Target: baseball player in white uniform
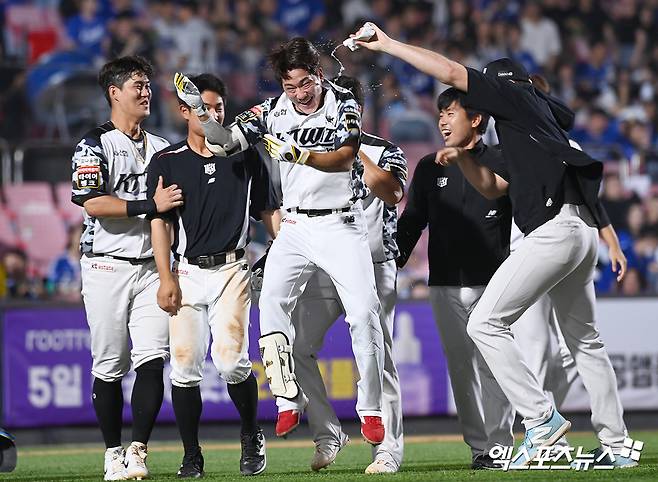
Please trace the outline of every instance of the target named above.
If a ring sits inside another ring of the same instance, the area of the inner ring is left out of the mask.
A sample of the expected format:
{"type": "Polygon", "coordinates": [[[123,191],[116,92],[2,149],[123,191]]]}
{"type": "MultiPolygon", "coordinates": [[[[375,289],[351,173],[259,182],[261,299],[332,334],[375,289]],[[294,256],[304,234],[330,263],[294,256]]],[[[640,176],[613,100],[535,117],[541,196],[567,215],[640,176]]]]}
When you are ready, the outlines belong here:
{"type": "MultiPolygon", "coordinates": [[[[403,435],[400,387],[397,371],[392,358],[392,338],[395,309],[397,268],[395,262],[398,251],[395,239],[397,224],[397,211],[395,206],[402,198],[407,175],[407,161],[401,149],[388,141],[363,132],[359,154],[365,166],[364,179],[371,193],[363,200],[364,212],[368,226],[368,237],[373,264],[378,295],[381,304],[380,321],[384,337],[384,365],[382,409],[385,428],[385,440],[373,449],[374,462],[366,468],[366,473],[393,473],[398,471],[403,458],[403,435]]],[[[293,322],[296,332],[294,347],[295,373],[302,388],[310,400],[306,411],[316,447],[310,467],[314,470],[319,470],[331,464],[348,439],[329,401],[319,369],[316,356],[323,344],[325,335],[338,316],[344,312],[337,290],[326,273],[320,271],[309,280],[293,312],[293,322]]],[[[364,101],[364,92],[357,79],[342,76],[334,80],[336,84],[351,91],[362,109],[364,101]]]]}
{"type": "Polygon", "coordinates": [[[244,149],[263,140],[271,155],[279,164],[285,214],[280,231],[269,252],[260,299],[260,350],[272,393],[276,397],[279,411],[276,427],[276,436],[286,436],[298,426],[307,401],[295,378],[292,353],[295,333],[291,320],[291,314],[306,282],[320,268],[331,277],[344,306],[359,375],[357,410],[361,420],[361,432],[368,443],[379,444],[385,439],[381,408],[383,363],[383,336],[379,319],[379,304],[367,235],[367,228],[360,199],[366,196],[367,190],[363,181],[363,165],[358,156],[361,120],[358,106],[351,93],[323,79],[318,50],[308,41],[299,37],[291,40],[270,54],[270,62],[285,91],[279,98],[271,98],[236,117],[236,122],[226,129],[203,113],[197,90],[190,82],[180,82],[179,97],[195,109],[200,109],[199,115],[211,151],[218,153],[244,149]]]}
{"type": "Polygon", "coordinates": [[[161,182],[152,199],[146,199],[146,169],[153,154],[167,146],[168,142],[143,130],[139,124],[149,115],[151,94],[149,77],[153,74],[151,64],[139,57],[123,57],[105,64],[99,74],[99,82],[111,107],[111,120],[87,133],[78,144],[72,157],[72,202],[84,207],[84,231],[81,238],[81,260],[82,294],[91,335],[93,387],[93,405],[107,449],[105,455],[105,481],[147,477],[148,471],[145,463],[148,441],[163,398],[163,364],[168,354],[168,316],[157,305],[158,276],[151,246],[149,223],[146,216],[182,205],[181,191],[174,185],[163,190],[161,182]],[[131,367],[131,361],[136,373],[131,403],[133,420],[132,442],[125,452],[121,445],[123,397],[121,380],[131,367]]]}

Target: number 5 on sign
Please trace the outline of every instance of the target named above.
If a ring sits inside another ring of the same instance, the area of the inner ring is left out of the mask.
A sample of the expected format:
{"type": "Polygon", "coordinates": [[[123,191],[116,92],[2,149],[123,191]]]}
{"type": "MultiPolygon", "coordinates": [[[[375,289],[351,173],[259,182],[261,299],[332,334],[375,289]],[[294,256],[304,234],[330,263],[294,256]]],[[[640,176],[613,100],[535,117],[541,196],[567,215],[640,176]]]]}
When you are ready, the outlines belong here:
{"type": "Polygon", "coordinates": [[[28,398],[31,404],[37,408],[44,408],[51,405],[60,408],[82,407],[82,396],[81,367],[78,365],[56,365],[52,367],[46,366],[34,366],[29,368],[28,377],[28,398]]]}

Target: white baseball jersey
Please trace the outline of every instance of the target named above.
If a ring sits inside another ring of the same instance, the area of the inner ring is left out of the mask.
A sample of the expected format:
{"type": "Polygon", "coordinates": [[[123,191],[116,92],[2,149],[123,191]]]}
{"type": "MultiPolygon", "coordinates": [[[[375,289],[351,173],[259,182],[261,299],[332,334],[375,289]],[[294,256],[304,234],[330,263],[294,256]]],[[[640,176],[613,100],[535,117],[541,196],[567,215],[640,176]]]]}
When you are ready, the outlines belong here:
{"type": "MultiPolygon", "coordinates": [[[[300,147],[317,152],[333,151],[351,141],[359,139],[361,131],[361,118],[358,105],[350,92],[327,81],[323,81],[324,99],[322,106],[315,112],[307,115],[297,112],[285,92],[277,98],[270,98],[246,111],[236,117],[236,124],[239,128],[242,148],[258,143],[264,133],[269,133],[283,140],[290,136],[300,147]]],[[[324,172],[308,166],[283,162],[279,163],[284,208],[319,209],[346,207],[356,200],[365,197],[367,190],[363,181],[363,165],[357,155],[350,172],[324,172]]]]}
{"type": "MultiPolygon", "coordinates": [[[[81,206],[89,199],[100,196],[109,195],[128,201],[146,199],[146,174],[148,163],[154,154],[169,145],[168,141],[142,130],[144,136],[138,141],[134,141],[108,121],[104,124],[88,132],[77,145],[72,160],[72,201],[81,206]]],[[[81,252],[86,253],[99,253],[130,258],[143,258],[153,256],[150,237],[150,223],[144,215],[122,218],[95,218],[84,212],[84,229],[81,239],[81,252]]]]}
{"type": "MultiPolygon", "coordinates": [[[[368,195],[363,201],[364,211],[368,228],[368,238],[373,262],[378,263],[397,258],[399,252],[395,238],[397,230],[397,206],[390,206],[376,196],[368,189],[368,195]]],[[[384,139],[366,133],[362,134],[360,150],[381,168],[392,173],[404,188],[407,178],[407,161],[403,152],[399,147],[384,139]]]]}

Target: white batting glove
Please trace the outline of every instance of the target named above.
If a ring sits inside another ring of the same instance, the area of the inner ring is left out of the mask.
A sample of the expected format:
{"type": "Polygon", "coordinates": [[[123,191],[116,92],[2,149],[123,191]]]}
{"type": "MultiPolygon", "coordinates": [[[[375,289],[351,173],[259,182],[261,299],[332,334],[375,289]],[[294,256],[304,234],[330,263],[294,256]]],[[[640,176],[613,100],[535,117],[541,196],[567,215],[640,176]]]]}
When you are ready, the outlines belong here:
{"type": "Polygon", "coordinates": [[[263,141],[266,148],[271,157],[275,160],[286,162],[301,164],[305,164],[309,157],[310,151],[302,148],[296,144],[292,138],[289,138],[285,141],[266,133],[263,137],[263,141]]]}
{"type": "Polygon", "coordinates": [[[177,96],[190,107],[195,114],[199,117],[207,113],[207,109],[203,101],[200,93],[197,87],[192,83],[188,77],[181,73],[176,72],[174,75],[173,81],[176,89],[177,96]]]}

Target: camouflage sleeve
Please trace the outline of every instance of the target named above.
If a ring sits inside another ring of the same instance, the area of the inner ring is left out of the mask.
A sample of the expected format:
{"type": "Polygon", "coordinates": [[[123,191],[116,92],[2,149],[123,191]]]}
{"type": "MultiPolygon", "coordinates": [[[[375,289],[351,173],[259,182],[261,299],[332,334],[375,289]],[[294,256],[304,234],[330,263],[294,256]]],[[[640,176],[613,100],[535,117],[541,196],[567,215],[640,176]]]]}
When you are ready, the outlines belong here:
{"type": "Polygon", "coordinates": [[[404,187],[407,181],[408,173],[407,159],[403,151],[397,146],[391,143],[383,152],[377,166],[392,173],[399,181],[402,187],[404,187]]]}
{"type": "Polygon", "coordinates": [[[72,202],[83,207],[84,202],[92,198],[108,194],[109,172],[109,168],[108,161],[103,149],[100,139],[92,134],[88,134],[76,146],[72,159],[72,202]]]}
{"type": "Polygon", "coordinates": [[[358,148],[360,143],[361,129],[361,118],[359,106],[352,96],[338,102],[338,121],[334,144],[334,149],[336,150],[348,143],[356,142],[358,148]]]}
{"type": "Polygon", "coordinates": [[[267,133],[267,118],[270,111],[276,102],[276,98],[269,98],[260,104],[252,107],[236,116],[235,121],[233,125],[237,126],[239,130],[246,140],[248,145],[252,146],[260,142],[263,135],[267,133]]]}

